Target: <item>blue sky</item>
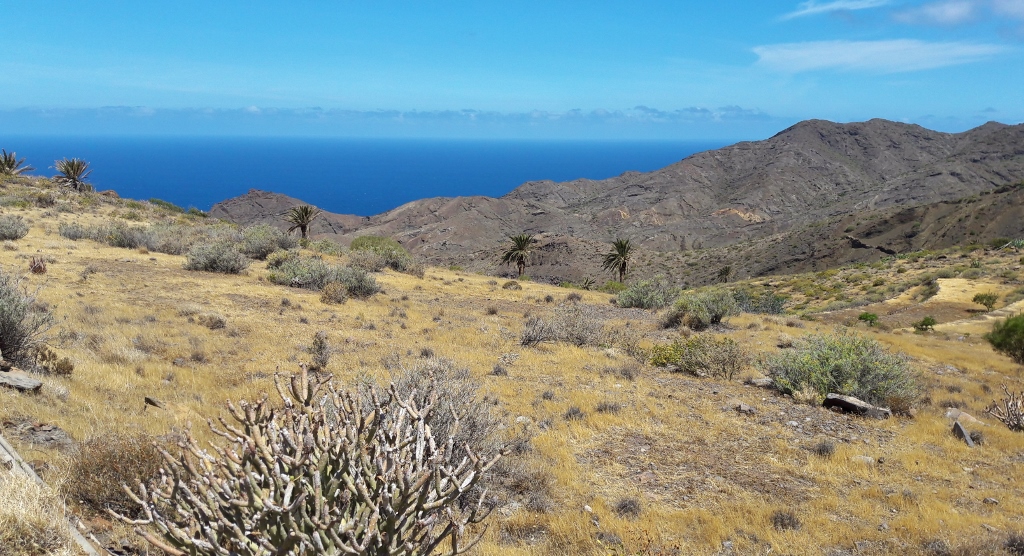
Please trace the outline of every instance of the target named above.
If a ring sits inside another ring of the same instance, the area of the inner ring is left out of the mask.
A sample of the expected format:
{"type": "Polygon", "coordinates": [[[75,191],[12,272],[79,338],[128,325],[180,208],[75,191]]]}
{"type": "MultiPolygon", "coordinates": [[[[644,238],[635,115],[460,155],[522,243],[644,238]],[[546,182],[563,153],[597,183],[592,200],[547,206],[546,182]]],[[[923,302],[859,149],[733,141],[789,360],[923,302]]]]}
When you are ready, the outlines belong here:
{"type": "Polygon", "coordinates": [[[4,20],[0,37],[0,133],[121,133],[673,139],[764,138],[796,121],[813,117],[848,122],[878,117],[911,122],[946,131],[960,131],[990,120],[1019,123],[1024,111],[1024,0],[859,0],[678,2],[535,1],[349,2],[339,0],[270,2],[224,0],[192,2],[0,0],[4,20]]]}

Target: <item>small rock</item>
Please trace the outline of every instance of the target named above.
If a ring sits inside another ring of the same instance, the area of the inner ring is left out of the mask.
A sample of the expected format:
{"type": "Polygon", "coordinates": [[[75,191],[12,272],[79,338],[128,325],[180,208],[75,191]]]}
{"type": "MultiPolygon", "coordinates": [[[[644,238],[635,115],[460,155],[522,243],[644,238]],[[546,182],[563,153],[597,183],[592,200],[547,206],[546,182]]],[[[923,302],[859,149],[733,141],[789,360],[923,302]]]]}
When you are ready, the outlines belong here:
{"type": "Polygon", "coordinates": [[[867,541],[855,541],[855,547],[857,551],[862,552],[867,550],[871,548],[871,543],[867,541]]]}
{"type": "Polygon", "coordinates": [[[998,531],[999,530],[992,526],[982,523],[982,527],[988,531],[993,533],[998,532],[998,531]]]}
{"type": "Polygon", "coordinates": [[[969,424],[983,424],[982,422],[968,413],[956,408],[947,408],[945,415],[946,418],[969,424]]]}
{"type": "Polygon", "coordinates": [[[787,422],[787,425],[791,427],[798,427],[799,425],[800,424],[796,421],[791,421],[787,422]]]}
{"type": "Polygon", "coordinates": [[[187,360],[183,358],[175,358],[172,362],[173,367],[174,366],[181,367],[187,366],[187,360]]]}
{"type": "Polygon", "coordinates": [[[10,371],[0,372],[0,386],[4,386],[15,389],[22,392],[28,392],[33,393],[38,392],[41,388],[43,383],[33,378],[23,371],[13,368],[10,371]]]}
{"type": "Polygon", "coordinates": [[[998,505],[999,501],[998,500],[994,498],[988,497],[983,500],[984,505],[985,504],[994,505],[998,505]]]}
{"type": "Polygon", "coordinates": [[[876,463],[875,459],[869,456],[863,455],[859,455],[851,457],[851,461],[857,463],[862,463],[868,465],[873,465],[876,463]]]}
{"type": "Polygon", "coordinates": [[[749,380],[749,384],[759,387],[770,387],[774,381],[770,378],[757,378],[749,380]]]}
{"type": "Polygon", "coordinates": [[[890,527],[886,522],[882,522],[878,527],[879,532],[880,531],[887,531],[891,528],[890,527]]]}
{"type": "Polygon", "coordinates": [[[958,438],[964,441],[967,446],[973,448],[975,445],[971,438],[970,434],[965,428],[959,420],[954,423],[952,430],[953,434],[958,438]]]}
{"type": "Polygon", "coordinates": [[[588,505],[584,505],[583,510],[588,513],[593,513],[593,509],[588,505]]]}
{"type": "Polygon", "coordinates": [[[531,420],[529,417],[520,415],[521,416],[516,417],[515,422],[517,424],[526,424],[531,422],[531,420]]]}
{"type": "Polygon", "coordinates": [[[828,393],[823,403],[823,407],[828,408],[837,408],[845,412],[853,413],[885,419],[891,417],[892,413],[890,409],[877,407],[857,398],[833,393],[828,393]]]}
{"type": "Polygon", "coordinates": [[[737,405],[736,404],[735,409],[737,412],[750,415],[753,414],[757,411],[752,407],[742,403],[741,403],[737,405]]]}

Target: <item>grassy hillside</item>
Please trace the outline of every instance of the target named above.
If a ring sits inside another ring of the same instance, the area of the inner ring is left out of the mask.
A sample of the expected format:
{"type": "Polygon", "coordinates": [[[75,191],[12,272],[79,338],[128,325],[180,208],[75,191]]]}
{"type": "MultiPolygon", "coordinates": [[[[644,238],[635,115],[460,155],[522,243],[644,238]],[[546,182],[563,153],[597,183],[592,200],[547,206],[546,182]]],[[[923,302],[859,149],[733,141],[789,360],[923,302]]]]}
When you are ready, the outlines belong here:
{"type": "MultiPolygon", "coordinates": [[[[5,433],[26,458],[35,460],[45,479],[75,492],[75,449],[37,441],[23,432],[35,424],[55,425],[83,445],[142,433],[166,445],[189,426],[197,438],[212,439],[205,421],[225,414],[224,401],[274,396],[273,374],[295,372],[319,330],[334,350],[326,370],[344,385],[379,384],[437,358],[450,359],[480,386],[481,398],[500,417],[506,438],[520,438],[522,450],[507,459],[481,554],[523,555],[546,554],[999,554],[1010,537],[1024,530],[1024,491],[1017,473],[1024,461],[1024,434],[1010,431],[983,410],[1001,395],[1000,385],[1024,391],[1022,368],[996,352],[980,337],[993,321],[970,298],[979,291],[998,293],[1000,315],[1022,310],[1021,252],[973,250],[926,252],[815,273],[748,280],[735,285],[789,296],[788,315],[739,315],[704,333],[736,340],[754,359],[734,380],[702,378],[647,365],[645,351],[691,333],[660,327],[657,312],[614,307],[608,294],[523,282],[513,290],[491,276],[427,267],[423,278],[387,270],[374,274],[382,293],[326,305],[318,292],[274,284],[263,261],[236,275],[184,270],[185,256],[114,247],[91,239],[70,240],[58,232],[75,222],[87,227],[118,222],[137,227],[157,222],[181,230],[211,226],[207,219],[149,203],[62,192],[42,180],[8,181],[0,190],[1,216],[21,216],[30,228],[25,238],[3,243],[0,260],[3,273],[17,273],[56,319],[48,340],[54,352],[75,364],[70,376],[38,374],[45,386],[37,396],[0,388],[0,416],[5,433]],[[762,376],[755,361],[805,335],[830,331],[850,328],[908,356],[924,391],[912,413],[883,421],[835,413],[743,381],[762,376]],[[521,346],[524,323],[531,316],[554,319],[572,305],[569,294],[582,294],[580,317],[599,325],[602,331],[579,347],[562,341],[521,346]],[[946,408],[956,407],[982,420],[983,443],[972,449],[952,435],[946,408]],[[917,334],[908,326],[926,315],[939,320],[934,332],[917,334]],[[864,310],[879,314],[879,325],[869,328],[855,319],[864,310]],[[45,275],[27,271],[33,256],[46,260],[45,275]],[[733,409],[742,402],[755,410],[750,415],[733,409]],[[145,406],[145,397],[156,398],[164,407],[145,406]]],[[[130,551],[145,550],[133,533],[70,494],[67,504],[83,514],[97,537],[130,551]]],[[[327,263],[345,264],[352,254],[320,254],[327,263]]]]}

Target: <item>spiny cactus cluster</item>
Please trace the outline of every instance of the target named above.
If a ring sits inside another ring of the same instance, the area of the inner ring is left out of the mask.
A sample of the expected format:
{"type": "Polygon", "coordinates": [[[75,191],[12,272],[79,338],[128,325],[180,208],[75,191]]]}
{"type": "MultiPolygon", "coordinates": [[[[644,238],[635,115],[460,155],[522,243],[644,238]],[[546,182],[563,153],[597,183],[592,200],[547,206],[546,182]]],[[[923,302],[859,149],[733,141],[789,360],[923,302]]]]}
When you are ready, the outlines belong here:
{"type": "MultiPolygon", "coordinates": [[[[331,381],[313,378],[304,366],[300,374],[275,382],[284,407],[274,408],[264,400],[227,405],[233,423],[221,417],[219,427],[210,421],[211,430],[229,444],[203,449],[190,433],[181,444],[182,454],[177,458],[163,451],[166,466],[150,485],[139,484],[137,492],[125,488],[142,510],[142,519],[134,520],[113,513],[119,520],[139,526],[136,531],[151,544],[173,555],[226,555],[314,554],[419,555],[464,553],[479,541],[482,527],[471,536],[469,528],[485,519],[489,511],[483,508],[483,496],[474,501],[464,499],[504,452],[481,457],[468,446],[456,446],[454,431],[437,441],[427,422],[438,398],[433,386],[402,399],[394,385],[383,393],[371,389],[363,395],[338,390],[331,381]]],[[[456,408],[435,408],[455,412],[454,428],[459,428],[456,408]]]]}

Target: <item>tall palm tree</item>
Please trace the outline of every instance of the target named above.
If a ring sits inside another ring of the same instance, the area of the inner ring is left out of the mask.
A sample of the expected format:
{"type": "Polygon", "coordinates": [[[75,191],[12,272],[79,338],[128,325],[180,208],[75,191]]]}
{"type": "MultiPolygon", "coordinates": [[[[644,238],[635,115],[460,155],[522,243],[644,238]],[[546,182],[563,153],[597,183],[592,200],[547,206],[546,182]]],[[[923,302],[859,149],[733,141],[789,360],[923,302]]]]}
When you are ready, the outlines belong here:
{"type": "Polygon", "coordinates": [[[628,270],[629,263],[630,263],[634,246],[629,239],[618,239],[612,242],[612,251],[606,254],[603,261],[603,269],[618,273],[620,283],[624,282],[624,278],[628,270]]]}
{"type": "Polygon", "coordinates": [[[75,158],[69,159],[65,158],[55,162],[55,168],[62,174],[53,178],[56,183],[69,187],[77,191],[92,191],[92,186],[85,181],[92,172],[88,169],[89,163],[81,159],[75,158]]]}
{"type": "Polygon", "coordinates": [[[7,153],[6,150],[0,149],[0,175],[11,176],[19,175],[25,172],[35,170],[32,166],[22,166],[25,162],[25,158],[18,160],[15,152],[7,153]]]}
{"type": "Polygon", "coordinates": [[[521,277],[527,264],[535,242],[533,236],[528,234],[521,234],[509,237],[513,244],[503,253],[501,261],[505,265],[516,264],[518,271],[518,277],[521,277]]]}
{"type": "Polygon", "coordinates": [[[300,230],[302,239],[308,239],[308,229],[314,219],[322,213],[321,210],[310,205],[302,205],[291,208],[285,216],[286,221],[293,225],[287,231],[291,232],[297,229],[300,230]]]}

